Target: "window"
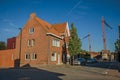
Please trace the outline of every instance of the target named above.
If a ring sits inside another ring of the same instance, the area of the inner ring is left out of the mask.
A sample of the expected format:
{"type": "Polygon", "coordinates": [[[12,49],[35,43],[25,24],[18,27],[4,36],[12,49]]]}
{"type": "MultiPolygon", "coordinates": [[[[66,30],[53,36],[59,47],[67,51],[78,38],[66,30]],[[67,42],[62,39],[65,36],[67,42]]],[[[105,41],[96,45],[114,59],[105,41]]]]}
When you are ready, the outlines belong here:
{"type": "Polygon", "coordinates": [[[31,41],[31,45],[34,46],[35,44],[35,40],[33,38],[31,41]]]}
{"type": "Polygon", "coordinates": [[[37,59],[37,55],[38,54],[34,53],[33,52],[32,57],[33,60],[37,59]]]}
{"type": "Polygon", "coordinates": [[[25,54],[25,59],[28,60],[30,59],[30,54],[26,53],[28,54],[25,54]]]}
{"type": "Polygon", "coordinates": [[[27,42],[27,45],[30,46],[34,46],[35,44],[35,39],[30,40],[30,38],[27,42]]]}
{"type": "Polygon", "coordinates": [[[57,47],[60,47],[60,41],[57,41],[57,47]]]}
{"type": "Polygon", "coordinates": [[[53,39],[52,44],[53,46],[57,45],[55,43],[57,42],[55,41],[57,40],[53,39]]]}
{"type": "Polygon", "coordinates": [[[56,53],[53,52],[51,56],[51,61],[56,61],[56,53]]]}
{"type": "Polygon", "coordinates": [[[34,28],[30,28],[29,33],[32,34],[34,33],[34,28]]]}
{"type": "Polygon", "coordinates": [[[56,39],[53,39],[52,44],[53,46],[60,47],[60,41],[56,39]]]}
{"type": "Polygon", "coordinates": [[[29,39],[27,44],[28,44],[29,47],[31,45],[31,41],[29,39]]]}

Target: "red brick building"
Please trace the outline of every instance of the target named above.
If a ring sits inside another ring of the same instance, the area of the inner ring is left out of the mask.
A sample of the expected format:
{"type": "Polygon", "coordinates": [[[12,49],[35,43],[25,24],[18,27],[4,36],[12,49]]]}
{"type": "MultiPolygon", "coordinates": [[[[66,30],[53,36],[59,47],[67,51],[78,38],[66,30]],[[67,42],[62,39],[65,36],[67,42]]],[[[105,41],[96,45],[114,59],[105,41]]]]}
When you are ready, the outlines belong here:
{"type": "MultiPolygon", "coordinates": [[[[21,30],[21,31],[16,38],[12,39],[14,38],[8,40],[8,47],[6,48],[10,49],[15,48],[14,53],[14,60],[20,59],[20,65],[22,66],[26,64],[31,64],[29,65],[34,66],[44,64],[62,64],[65,59],[68,52],[65,45],[68,43],[68,39],[70,35],[68,24],[66,21],[66,23],[56,24],[50,24],[47,22],[37,17],[35,13],[31,14],[29,19],[26,23],[25,25],[21,30]],[[16,46],[12,47],[13,42],[15,42],[16,46]]],[[[1,50],[0,52],[1,54],[1,50]]]]}
{"type": "Polygon", "coordinates": [[[16,47],[16,37],[11,38],[7,39],[7,49],[15,49],[16,47]]]}

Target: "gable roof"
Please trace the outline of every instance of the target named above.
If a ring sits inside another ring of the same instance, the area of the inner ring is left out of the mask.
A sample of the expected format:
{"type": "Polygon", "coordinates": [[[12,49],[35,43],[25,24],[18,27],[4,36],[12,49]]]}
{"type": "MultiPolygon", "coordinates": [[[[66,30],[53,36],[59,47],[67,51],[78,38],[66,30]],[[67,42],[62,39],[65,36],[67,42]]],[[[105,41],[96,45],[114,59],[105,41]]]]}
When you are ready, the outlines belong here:
{"type": "Polygon", "coordinates": [[[49,32],[49,28],[50,29],[52,25],[48,23],[47,22],[42,20],[42,19],[35,17],[35,20],[39,22],[39,25],[40,23],[42,27],[48,32],[49,32]]]}
{"type": "Polygon", "coordinates": [[[59,33],[64,33],[65,32],[67,23],[63,23],[59,24],[53,24],[52,27],[56,29],[59,33]]]}
{"type": "Polygon", "coordinates": [[[68,23],[54,24],[53,25],[48,23],[48,22],[45,21],[35,16],[37,15],[34,13],[33,12],[30,16],[30,18],[34,19],[33,18],[41,25],[41,26],[47,33],[51,33],[55,35],[60,36],[62,32],[63,34],[66,30],[68,26],[68,23]]]}

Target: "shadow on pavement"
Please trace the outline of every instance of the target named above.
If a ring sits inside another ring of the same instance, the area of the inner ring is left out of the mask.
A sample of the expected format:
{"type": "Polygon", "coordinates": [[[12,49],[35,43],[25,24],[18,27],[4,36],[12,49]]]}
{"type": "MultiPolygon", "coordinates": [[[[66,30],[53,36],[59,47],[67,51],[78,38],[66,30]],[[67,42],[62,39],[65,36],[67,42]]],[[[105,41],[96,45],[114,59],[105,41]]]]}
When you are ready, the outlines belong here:
{"type": "Polygon", "coordinates": [[[14,68],[2,69],[4,68],[0,69],[0,80],[63,80],[58,77],[60,76],[66,76],[64,74],[52,72],[40,69],[32,67],[31,68],[29,64],[27,64],[25,65],[20,68],[14,68]]]}

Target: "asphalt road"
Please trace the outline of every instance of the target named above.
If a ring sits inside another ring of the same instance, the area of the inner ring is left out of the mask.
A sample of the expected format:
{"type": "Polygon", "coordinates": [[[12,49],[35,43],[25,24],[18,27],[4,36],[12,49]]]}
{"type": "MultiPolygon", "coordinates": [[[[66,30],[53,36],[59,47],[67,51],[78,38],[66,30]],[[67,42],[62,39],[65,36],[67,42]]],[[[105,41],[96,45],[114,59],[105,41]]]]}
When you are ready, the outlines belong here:
{"type": "Polygon", "coordinates": [[[22,68],[16,69],[12,68],[6,69],[0,69],[0,80],[120,80],[120,74],[117,70],[118,66],[117,68],[117,63],[115,62],[99,62],[101,63],[92,64],[88,64],[85,66],[73,66],[67,65],[51,66],[53,65],[45,66],[40,66],[36,68],[31,67],[27,68],[22,68]]]}

